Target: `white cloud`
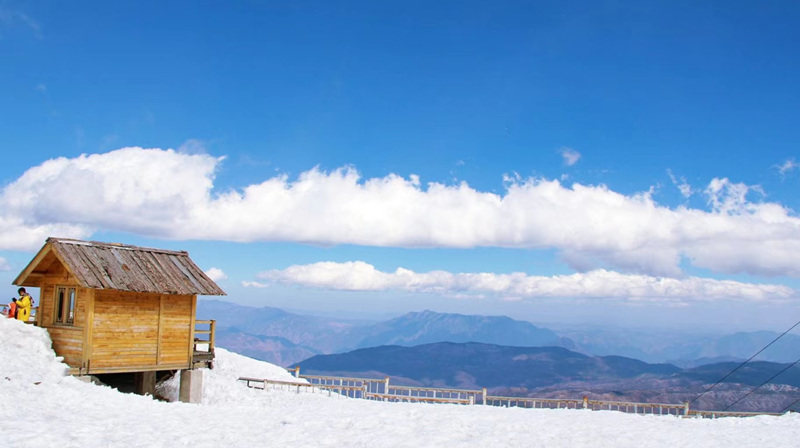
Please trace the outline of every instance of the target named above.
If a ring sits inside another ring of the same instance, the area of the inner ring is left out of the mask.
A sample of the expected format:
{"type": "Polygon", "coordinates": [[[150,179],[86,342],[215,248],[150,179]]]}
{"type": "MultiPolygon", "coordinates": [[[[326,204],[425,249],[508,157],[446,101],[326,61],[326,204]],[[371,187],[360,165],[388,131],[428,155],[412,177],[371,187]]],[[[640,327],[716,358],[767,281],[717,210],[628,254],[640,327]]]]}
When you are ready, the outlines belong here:
{"type": "Polygon", "coordinates": [[[653,200],[650,191],[626,196],[601,185],[563,184],[557,180],[510,178],[503,194],[479,191],[466,185],[423,184],[415,174],[405,178],[392,174],[381,178],[361,179],[356,169],[344,168],[329,172],[313,169],[292,180],[283,174],[239,190],[213,191],[214,173],[223,158],[158,149],[126,148],[106,153],[50,160],[30,169],[3,190],[0,199],[0,249],[39,249],[47,236],[86,238],[97,230],[122,231],[153,237],[237,241],[287,241],[320,244],[351,244],[371,246],[469,248],[483,246],[557,250],[565,261],[581,271],[603,268],[654,275],[679,276],[681,259],[699,267],[726,273],[742,272],[800,277],[800,218],[778,203],[752,202],[749,195],[763,195],[759,188],[714,178],[705,189],[709,209],[663,207],[653,200]]]}
{"type": "Polygon", "coordinates": [[[10,265],[6,259],[2,257],[0,257],[0,271],[9,271],[11,270],[11,266],[10,265]]]}
{"type": "Polygon", "coordinates": [[[568,166],[572,166],[576,164],[579,160],[581,158],[581,154],[577,151],[571,148],[563,147],[559,151],[562,156],[564,160],[564,164],[568,166]]]}
{"type": "Polygon", "coordinates": [[[782,164],[776,167],[781,175],[782,177],[800,167],[800,165],[793,158],[789,158],[782,164]]]}
{"type": "Polygon", "coordinates": [[[666,170],[673,184],[677,187],[684,198],[689,198],[694,192],[690,185],[689,185],[684,177],[679,178],[674,175],[671,170],[666,170]]]}
{"type": "Polygon", "coordinates": [[[178,149],[178,152],[184,154],[206,154],[207,152],[206,144],[204,141],[197,139],[189,139],[182,144],[178,149]]]}
{"type": "Polygon", "coordinates": [[[26,27],[32,31],[34,36],[38,39],[42,39],[43,37],[41,24],[36,20],[27,14],[17,10],[9,9],[1,5],[0,6],[0,25],[12,26],[20,24],[26,27]]]}
{"type": "Polygon", "coordinates": [[[672,302],[713,301],[723,300],[757,302],[782,301],[796,298],[796,292],[790,288],[782,285],[745,283],[734,281],[691,277],[683,279],[624,274],[605,270],[594,270],[589,272],[548,277],[527,275],[523,273],[502,274],[488,273],[453,273],[442,271],[418,273],[400,267],[394,272],[381,272],[366,262],[356,261],[343,263],[323,262],[306,265],[295,265],[283,270],[269,270],[256,275],[260,280],[285,285],[296,285],[327,289],[355,291],[378,291],[393,290],[441,294],[446,296],[471,297],[490,296],[517,299],[546,298],[580,298],[615,299],[635,301],[668,301],[672,302]]]}
{"type": "Polygon", "coordinates": [[[223,270],[215,267],[213,267],[208,269],[205,273],[210,279],[216,282],[229,279],[223,270]]]}

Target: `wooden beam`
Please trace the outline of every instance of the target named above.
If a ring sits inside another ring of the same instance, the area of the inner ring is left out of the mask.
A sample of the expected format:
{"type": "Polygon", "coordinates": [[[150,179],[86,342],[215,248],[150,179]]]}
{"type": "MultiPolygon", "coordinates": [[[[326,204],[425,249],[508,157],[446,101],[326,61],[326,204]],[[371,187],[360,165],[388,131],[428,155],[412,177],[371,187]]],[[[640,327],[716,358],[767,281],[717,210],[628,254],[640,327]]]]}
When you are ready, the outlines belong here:
{"type": "Polygon", "coordinates": [[[163,335],[164,317],[165,295],[160,293],[159,298],[159,310],[157,336],[156,359],[156,363],[157,365],[161,364],[161,349],[163,341],[162,340],[163,335]]]}
{"type": "Polygon", "coordinates": [[[135,393],[139,395],[148,395],[152,396],[155,394],[156,386],[156,371],[145,371],[143,372],[136,372],[134,375],[134,379],[135,393]]]}
{"type": "Polygon", "coordinates": [[[195,336],[196,316],[197,300],[197,296],[193,295],[191,298],[191,306],[190,329],[190,334],[188,350],[188,359],[190,360],[190,364],[193,368],[192,361],[194,353],[195,343],[194,344],[195,336]]]}
{"type": "Polygon", "coordinates": [[[17,277],[12,284],[20,286],[31,286],[36,287],[39,285],[33,285],[28,283],[28,277],[32,274],[34,270],[48,253],[53,250],[51,244],[46,243],[40,250],[37,254],[25,268],[17,277]]]}
{"type": "MultiPolygon", "coordinates": [[[[82,369],[88,371],[90,367],[92,355],[93,332],[94,322],[94,313],[95,293],[94,289],[82,288],[78,291],[84,294],[78,294],[78,300],[85,300],[85,312],[84,339],[82,363],[82,369]]],[[[78,308],[76,303],[76,305],[76,311],[78,308]]]]}

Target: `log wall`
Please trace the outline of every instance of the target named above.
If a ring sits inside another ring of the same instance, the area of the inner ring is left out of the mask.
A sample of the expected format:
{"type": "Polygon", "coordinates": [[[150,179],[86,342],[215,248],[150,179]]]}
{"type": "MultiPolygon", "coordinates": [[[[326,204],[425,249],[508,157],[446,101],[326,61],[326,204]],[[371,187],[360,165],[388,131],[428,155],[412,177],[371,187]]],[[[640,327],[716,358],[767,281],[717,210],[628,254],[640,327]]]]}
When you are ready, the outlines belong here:
{"type": "Polygon", "coordinates": [[[78,369],[82,365],[84,341],[84,328],[61,327],[57,326],[53,327],[52,326],[47,329],[52,341],[53,348],[57,355],[63,357],[65,363],[74,369],[78,369]]]}
{"type": "Polygon", "coordinates": [[[93,326],[91,332],[91,358],[90,370],[144,365],[149,366],[156,365],[157,358],[160,298],[158,294],[129,293],[102,290],[95,293],[93,326]]]}
{"type": "Polygon", "coordinates": [[[194,296],[168,295],[149,293],[136,293],[116,291],[99,290],[95,292],[93,322],[90,337],[91,342],[90,373],[154,370],[164,370],[189,367],[194,316],[193,311],[194,296]]]}
{"type": "Polygon", "coordinates": [[[159,359],[160,364],[190,363],[191,334],[193,329],[193,311],[192,306],[194,297],[190,296],[180,296],[164,295],[163,299],[159,359]]]}
{"type": "Polygon", "coordinates": [[[37,302],[38,310],[38,325],[46,328],[50,336],[53,348],[57,355],[63,357],[66,364],[74,371],[84,368],[87,326],[86,328],[87,306],[91,301],[94,294],[93,290],[78,287],[77,283],[63,268],[60,264],[55,264],[44,279],[41,285],[37,302]],[[76,297],[74,317],[73,325],[55,324],[56,290],[57,286],[72,287],[76,288],[76,297]]]}

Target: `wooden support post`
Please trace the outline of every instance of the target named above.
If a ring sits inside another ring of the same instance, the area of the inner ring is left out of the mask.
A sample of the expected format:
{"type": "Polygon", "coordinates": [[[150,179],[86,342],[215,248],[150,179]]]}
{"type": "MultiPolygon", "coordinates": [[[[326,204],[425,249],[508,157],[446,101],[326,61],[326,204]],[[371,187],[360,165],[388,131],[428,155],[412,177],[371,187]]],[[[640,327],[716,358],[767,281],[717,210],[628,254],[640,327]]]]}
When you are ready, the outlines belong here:
{"type": "Polygon", "coordinates": [[[487,405],[487,388],[483,387],[485,388],[482,388],[482,399],[483,405],[487,405]]]}
{"type": "Polygon", "coordinates": [[[385,386],[384,384],[385,389],[384,393],[387,394],[389,394],[389,390],[390,378],[391,377],[387,376],[385,378],[385,386]]]}
{"type": "Polygon", "coordinates": [[[136,372],[134,375],[134,385],[135,393],[139,395],[148,395],[152,396],[155,394],[156,380],[156,371],[146,371],[144,372],[136,372]]]}
{"type": "Polygon", "coordinates": [[[210,322],[209,329],[210,333],[209,338],[209,342],[208,351],[213,354],[214,353],[215,341],[215,323],[216,321],[212,319],[210,322]]]}
{"type": "Polygon", "coordinates": [[[297,378],[301,377],[300,376],[300,365],[296,366],[294,370],[295,370],[294,375],[297,378]]]}
{"type": "Polygon", "coordinates": [[[583,409],[588,409],[588,398],[589,397],[585,396],[583,398],[583,409]]]}
{"type": "Polygon", "coordinates": [[[687,400],[684,405],[684,416],[688,417],[689,416],[690,408],[689,409],[690,404],[687,400]]]}

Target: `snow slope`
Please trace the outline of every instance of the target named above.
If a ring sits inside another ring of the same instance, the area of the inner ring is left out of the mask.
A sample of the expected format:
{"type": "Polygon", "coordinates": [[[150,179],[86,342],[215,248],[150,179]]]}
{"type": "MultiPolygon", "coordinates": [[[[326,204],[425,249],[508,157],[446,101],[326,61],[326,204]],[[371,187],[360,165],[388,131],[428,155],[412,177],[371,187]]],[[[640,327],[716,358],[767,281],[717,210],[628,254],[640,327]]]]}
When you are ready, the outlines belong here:
{"type": "Polygon", "coordinates": [[[800,438],[800,414],[711,420],[632,415],[609,411],[505,409],[492,407],[374,402],[315,394],[249,389],[235,380],[238,375],[288,380],[292,377],[281,368],[219,349],[216,369],[204,373],[204,402],[200,405],[158,402],[150,398],[119,393],[111,388],[91,385],[63,375],[65,368],[51,351],[46,331],[14,320],[0,319],[0,425],[0,447],[250,447],[257,446],[448,447],[531,446],[554,447],[638,447],[693,446],[711,447],[794,446],[800,438]]]}

